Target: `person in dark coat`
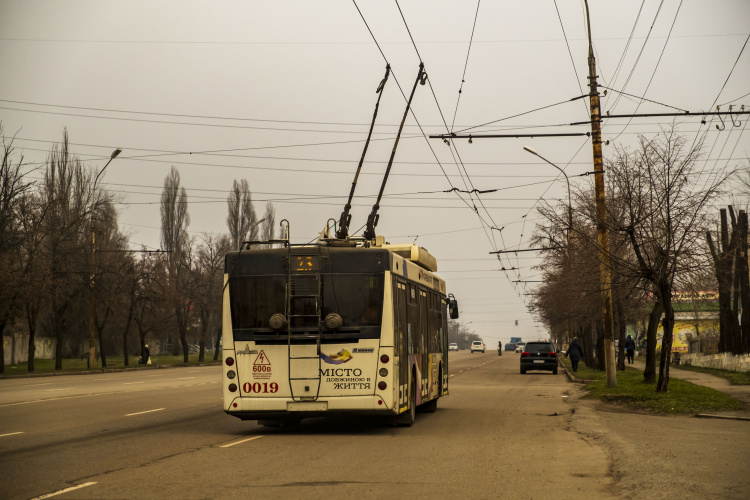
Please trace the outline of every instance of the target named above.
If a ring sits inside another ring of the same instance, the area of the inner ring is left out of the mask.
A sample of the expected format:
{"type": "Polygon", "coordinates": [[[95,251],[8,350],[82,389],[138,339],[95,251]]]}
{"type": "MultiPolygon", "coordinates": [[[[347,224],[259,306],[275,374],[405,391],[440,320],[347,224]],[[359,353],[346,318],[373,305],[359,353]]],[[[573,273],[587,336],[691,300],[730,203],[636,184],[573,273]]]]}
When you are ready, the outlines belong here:
{"type": "Polygon", "coordinates": [[[629,364],[633,364],[634,360],[635,342],[631,335],[628,335],[625,344],[625,348],[626,358],[629,364]]]}
{"type": "Polygon", "coordinates": [[[565,356],[570,358],[572,366],[573,372],[577,371],[579,361],[580,361],[583,355],[583,351],[582,347],[575,337],[570,343],[566,352],[565,356]]]}
{"type": "Polygon", "coordinates": [[[147,343],[144,347],[141,359],[139,359],[138,363],[141,364],[147,364],[149,360],[150,356],[150,352],[147,343]]]}

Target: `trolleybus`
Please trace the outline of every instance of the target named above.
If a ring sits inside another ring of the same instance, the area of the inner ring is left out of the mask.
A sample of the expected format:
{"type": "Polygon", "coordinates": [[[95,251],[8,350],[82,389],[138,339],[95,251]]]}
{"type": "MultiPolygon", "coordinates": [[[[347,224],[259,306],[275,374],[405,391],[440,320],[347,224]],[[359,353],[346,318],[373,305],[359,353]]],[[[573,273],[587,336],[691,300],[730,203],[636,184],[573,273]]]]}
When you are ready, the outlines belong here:
{"type": "Polygon", "coordinates": [[[439,397],[448,395],[449,368],[448,359],[447,320],[458,316],[456,301],[446,294],[446,282],[433,273],[438,269],[435,258],[420,246],[387,244],[380,235],[375,240],[358,242],[348,239],[344,243],[322,240],[310,245],[292,245],[286,240],[281,248],[246,248],[226,254],[223,302],[223,396],[225,413],[243,419],[259,420],[261,424],[298,421],[302,418],[344,413],[384,416],[404,425],[413,425],[416,408],[435,411],[439,397]]]}

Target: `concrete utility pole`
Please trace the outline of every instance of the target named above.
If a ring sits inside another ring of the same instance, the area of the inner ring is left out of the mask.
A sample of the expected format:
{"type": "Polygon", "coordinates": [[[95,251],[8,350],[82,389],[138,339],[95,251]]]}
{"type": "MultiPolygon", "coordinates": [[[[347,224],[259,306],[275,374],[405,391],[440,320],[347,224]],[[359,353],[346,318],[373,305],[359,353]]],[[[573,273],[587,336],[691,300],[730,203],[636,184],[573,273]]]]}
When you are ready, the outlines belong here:
{"type": "Polygon", "coordinates": [[[606,213],[601,130],[601,116],[599,95],[597,85],[596,65],[592,42],[588,2],[584,0],[586,9],[589,49],[588,57],[590,97],[590,115],[593,152],[596,204],[597,237],[599,249],[600,289],[604,335],[604,347],[607,387],[613,387],[617,385],[616,376],[614,342],[613,315],[609,244],[606,223],[606,213]]]}
{"type": "Polygon", "coordinates": [[[96,220],[95,213],[95,208],[96,184],[100,175],[102,174],[112,160],[120,154],[122,150],[118,148],[112,152],[109,160],[96,176],[92,188],[91,226],[91,241],[92,245],[90,287],[91,294],[90,299],[90,345],[89,368],[94,368],[96,365],[96,309],[95,286],[95,274],[96,270],[95,265],[96,244],[95,237],[95,224],[96,220]]]}

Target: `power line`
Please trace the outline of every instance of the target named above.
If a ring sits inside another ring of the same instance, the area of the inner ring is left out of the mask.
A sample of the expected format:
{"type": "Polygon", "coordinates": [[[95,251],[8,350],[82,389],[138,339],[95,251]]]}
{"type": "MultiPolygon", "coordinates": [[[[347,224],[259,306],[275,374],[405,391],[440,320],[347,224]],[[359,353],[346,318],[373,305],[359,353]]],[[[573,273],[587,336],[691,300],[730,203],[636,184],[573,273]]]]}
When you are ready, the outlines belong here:
{"type": "Polygon", "coordinates": [[[467,52],[463,73],[461,79],[461,84],[458,93],[454,115],[450,131],[452,132],[454,127],[463,88],[465,81],[465,77],[468,65],[469,57],[474,36],[477,19],[481,0],[478,0],[475,15],[474,21],[468,47],[467,52]]]}
{"type": "MultiPolygon", "coordinates": [[[[571,61],[576,79],[576,83],[578,84],[580,92],[583,96],[584,92],[577,71],[575,63],[569,43],[565,31],[563,23],[558,6],[556,0],[554,0],[555,7],[564,37],[571,61]]],[[[583,102],[587,115],[591,112],[585,102],[583,102]]]]}

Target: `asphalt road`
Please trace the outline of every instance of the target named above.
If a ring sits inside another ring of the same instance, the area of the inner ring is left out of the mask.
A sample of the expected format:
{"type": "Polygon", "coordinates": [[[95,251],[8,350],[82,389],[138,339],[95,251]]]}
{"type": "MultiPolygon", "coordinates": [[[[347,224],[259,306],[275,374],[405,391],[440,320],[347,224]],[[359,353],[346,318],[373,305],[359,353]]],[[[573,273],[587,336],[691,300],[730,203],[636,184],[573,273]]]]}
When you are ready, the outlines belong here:
{"type": "Polygon", "coordinates": [[[450,361],[450,395],[440,399],[437,412],[419,414],[412,428],[390,427],[376,421],[344,417],[308,419],[299,428],[270,428],[224,415],[221,404],[220,370],[218,366],[157,369],[121,373],[30,378],[0,380],[0,498],[29,499],[73,488],[55,498],[153,498],[157,497],[202,498],[377,498],[392,497],[433,498],[537,498],[554,494],[559,498],[607,498],[615,495],[604,450],[568,429],[572,409],[566,402],[568,392],[576,389],[563,376],[544,372],[519,373],[518,354],[489,351],[485,354],[452,351],[450,361]]]}

